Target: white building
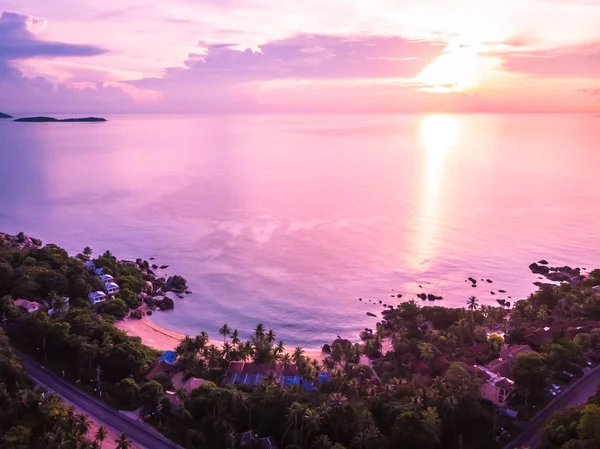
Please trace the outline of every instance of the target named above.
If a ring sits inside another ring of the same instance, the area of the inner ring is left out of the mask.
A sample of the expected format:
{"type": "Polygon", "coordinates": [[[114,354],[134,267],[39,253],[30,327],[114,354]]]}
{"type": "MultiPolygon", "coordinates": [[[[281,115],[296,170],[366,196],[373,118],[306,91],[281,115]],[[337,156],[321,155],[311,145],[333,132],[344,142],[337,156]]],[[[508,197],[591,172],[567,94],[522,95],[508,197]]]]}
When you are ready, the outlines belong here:
{"type": "Polygon", "coordinates": [[[95,270],[95,266],[94,262],[90,261],[87,261],[83,263],[83,264],[85,268],[91,271],[93,271],[95,270]]]}
{"type": "Polygon", "coordinates": [[[104,284],[104,288],[106,292],[110,295],[115,295],[119,293],[119,287],[116,283],[112,282],[107,282],[104,284]]]}
{"type": "Polygon", "coordinates": [[[114,277],[108,274],[102,274],[100,277],[101,280],[106,283],[114,281],[114,277]]]}
{"type": "Polygon", "coordinates": [[[101,291],[97,291],[89,294],[88,297],[93,304],[97,304],[105,301],[107,298],[105,293],[101,291]]]}

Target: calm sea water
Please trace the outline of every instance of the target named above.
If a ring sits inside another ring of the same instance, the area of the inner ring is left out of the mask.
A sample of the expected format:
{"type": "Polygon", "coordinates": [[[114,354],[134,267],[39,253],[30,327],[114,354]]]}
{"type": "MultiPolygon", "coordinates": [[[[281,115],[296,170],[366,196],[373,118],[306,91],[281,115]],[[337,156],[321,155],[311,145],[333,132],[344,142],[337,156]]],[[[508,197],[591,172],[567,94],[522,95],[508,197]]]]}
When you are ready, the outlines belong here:
{"type": "Polygon", "coordinates": [[[109,249],[120,258],[155,257],[158,264],[168,264],[167,274],[184,274],[194,294],[177,300],[174,312],[156,313],[151,320],[172,330],[194,334],[204,329],[217,338],[216,330],[225,321],[245,335],[260,321],[288,343],[314,347],[339,335],[353,339],[359,330],[376,322],[365,312],[381,313],[379,302],[398,304],[390,294],[403,293],[402,301],[422,292],[442,295],[445,306],[462,306],[469,295],[476,294],[484,304],[512,295],[513,300],[533,292],[535,278],[526,266],[543,257],[556,264],[571,264],[589,268],[600,266],[600,117],[592,115],[400,115],[366,116],[206,115],[202,116],[109,116],[110,121],[102,124],[36,124],[0,122],[0,230],[14,233],[22,231],[76,252],[89,244],[97,254],[109,249]],[[465,279],[468,275],[495,281],[472,289],[465,279]],[[490,294],[498,289],[507,289],[507,294],[490,294]]]}

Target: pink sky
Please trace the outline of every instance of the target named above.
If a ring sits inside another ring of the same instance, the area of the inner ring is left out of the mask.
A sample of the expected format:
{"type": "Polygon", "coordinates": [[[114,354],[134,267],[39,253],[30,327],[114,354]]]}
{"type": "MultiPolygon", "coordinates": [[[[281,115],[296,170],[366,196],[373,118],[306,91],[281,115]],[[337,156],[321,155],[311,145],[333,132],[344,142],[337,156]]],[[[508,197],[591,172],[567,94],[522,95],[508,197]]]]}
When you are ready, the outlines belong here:
{"type": "Polygon", "coordinates": [[[313,112],[488,111],[492,112],[557,111],[600,111],[600,0],[333,0],[172,0],[163,3],[152,0],[110,0],[3,0],[0,21],[0,111],[5,112],[313,112]]]}

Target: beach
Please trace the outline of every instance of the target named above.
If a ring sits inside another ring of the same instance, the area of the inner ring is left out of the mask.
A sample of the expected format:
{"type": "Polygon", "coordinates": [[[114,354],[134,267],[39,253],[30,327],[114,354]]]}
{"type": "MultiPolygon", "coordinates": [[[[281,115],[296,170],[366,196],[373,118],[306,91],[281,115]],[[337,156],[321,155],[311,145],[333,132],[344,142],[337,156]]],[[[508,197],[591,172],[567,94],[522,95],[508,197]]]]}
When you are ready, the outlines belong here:
{"type": "MultiPolygon", "coordinates": [[[[168,330],[151,322],[145,315],[142,319],[126,318],[128,319],[115,321],[114,325],[119,329],[124,331],[130,336],[139,337],[145,345],[161,351],[174,350],[179,343],[186,335],[168,330]]],[[[305,356],[322,361],[326,355],[322,353],[320,348],[316,349],[303,348],[305,356]]],[[[214,345],[220,348],[224,342],[210,339],[208,345],[214,345]]],[[[286,347],[286,352],[293,353],[295,347],[286,347]]]]}

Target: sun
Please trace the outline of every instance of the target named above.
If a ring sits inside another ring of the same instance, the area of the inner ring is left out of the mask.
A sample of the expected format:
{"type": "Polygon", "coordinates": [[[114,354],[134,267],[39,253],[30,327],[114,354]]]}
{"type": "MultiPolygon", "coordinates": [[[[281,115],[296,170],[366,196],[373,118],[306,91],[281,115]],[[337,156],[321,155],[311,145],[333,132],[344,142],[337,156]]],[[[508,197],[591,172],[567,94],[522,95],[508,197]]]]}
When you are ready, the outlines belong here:
{"type": "Polygon", "coordinates": [[[489,58],[482,57],[472,50],[468,48],[461,48],[444,53],[427,66],[416,76],[415,81],[423,85],[422,89],[437,92],[457,92],[466,91],[475,87],[479,84],[485,71],[491,68],[493,61],[489,58]]]}

